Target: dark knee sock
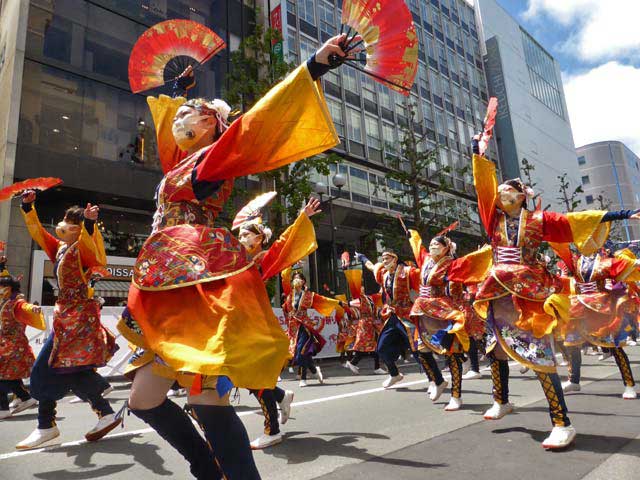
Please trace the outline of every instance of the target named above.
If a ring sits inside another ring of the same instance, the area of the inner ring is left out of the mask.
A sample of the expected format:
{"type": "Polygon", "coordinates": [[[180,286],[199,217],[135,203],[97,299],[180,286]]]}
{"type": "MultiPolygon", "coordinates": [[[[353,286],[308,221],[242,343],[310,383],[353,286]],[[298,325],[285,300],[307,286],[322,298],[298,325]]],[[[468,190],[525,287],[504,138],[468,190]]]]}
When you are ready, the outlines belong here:
{"type": "Polygon", "coordinates": [[[315,364],[313,360],[314,359],[310,357],[308,363],[308,369],[312,374],[316,374],[317,373],[317,369],[315,364]]]}
{"type": "Polygon", "coordinates": [[[378,355],[376,352],[372,352],[373,357],[374,361],[374,369],[376,370],[380,369],[380,360],[378,355]]]}
{"type": "Polygon", "coordinates": [[[542,386],[549,405],[549,411],[553,426],[570,426],[571,424],[567,414],[567,407],[565,402],[564,395],[561,385],[560,379],[557,373],[547,374],[549,373],[535,372],[542,386]]]}
{"type": "Polygon", "coordinates": [[[48,429],[54,427],[56,424],[55,420],[56,416],[56,402],[51,400],[39,400],[38,411],[38,429],[48,429]]]}
{"type": "Polygon", "coordinates": [[[223,479],[211,450],[204,439],[200,436],[188,415],[176,404],[167,398],[163,403],[157,407],[146,410],[131,409],[132,413],[149,425],[166,441],[181,454],[190,465],[190,470],[193,476],[199,480],[215,480],[223,479]]]}
{"type": "Polygon", "coordinates": [[[280,433],[277,408],[275,397],[273,390],[266,389],[260,391],[257,397],[258,400],[265,418],[264,423],[264,433],[267,435],[275,435],[280,433]]]}
{"type": "Polygon", "coordinates": [[[569,359],[569,379],[571,383],[579,384],[581,377],[581,370],[582,356],[581,347],[577,346],[572,346],[567,348],[569,359]]]}
{"type": "Polygon", "coordinates": [[[351,364],[356,365],[360,362],[364,355],[363,352],[357,351],[359,352],[355,352],[351,360],[350,361],[351,364]]]}
{"type": "Polygon", "coordinates": [[[464,355],[456,353],[448,356],[447,359],[450,370],[452,383],[451,388],[451,396],[456,398],[460,398],[461,396],[463,360],[464,355]]]}
{"type": "Polygon", "coordinates": [[[622,348],[618,347],[612,349],[612,353],[620,371],[623,382],[625,386],[635,386],[635,383],[631,369],[628,357],[622,348]]]}
{"type": "Polygon", "coordinates": [[[470,341],[470,345],[468,354],[470,361],[470,367],[472,371],[479,372],[479,360],[477,340],[471,337],[470,341]]]}
{"type": "Polygon", "coordinates": [[[444,381],[442,374],[433,355],[433,353],[429,352],[419,352],[418,355],[421,364],[430,380],[435,382],[437,386],[438,385],[442,384],[444,381]]]}
{"type": "Polygon", "coordinates": [[[509,390],[508,386],[509,376],[509,368],[507,360],[498,360],[492,357],[491,362],[491,369],[493,388],[493,397],[495,401],[501,404],[506,404],[509,400],[509,390]]]}
{"type": "Polygon", "coordinates": [[[399,371],[395,363],[396,362],[385,362],[388,372],[390,376],[395,376],[399,375],[399,371]]]}
{"type": "Polygon", "coordinates": [[[305,367],[301,367],[300,370],[300,374],[301,380],[307,380],[307,368],[305,367]]]}
{"type": "Polygon", "coordinates": [[[22,380],[16,380],[13,382],[12,389],[13,393],[21,400],[23,401],[30,400],[31,396],[28,390],[24,384],[22,380]]]}
{"type": "Polygon", "coordinates": [[[239,417],[231,406],[194,405],[190,407],[196,419],[200,424],[211,447],[223,473],[228,480],[260,480],[260,476],[254,461],[246,430],[239,417]]]}
{"type": "Polygon", "coordinates": [[[9,410],[9,404],[10,404],[7,393],[4,391],[0,391],[0,410],[9,410]]]}
{"type": "Polygon", "coordinates": [[[277,403],[281,403],[284,398],[285,394],[285,390],[277,386],[273,389],[273,392],[274,398],[277,403]]]}

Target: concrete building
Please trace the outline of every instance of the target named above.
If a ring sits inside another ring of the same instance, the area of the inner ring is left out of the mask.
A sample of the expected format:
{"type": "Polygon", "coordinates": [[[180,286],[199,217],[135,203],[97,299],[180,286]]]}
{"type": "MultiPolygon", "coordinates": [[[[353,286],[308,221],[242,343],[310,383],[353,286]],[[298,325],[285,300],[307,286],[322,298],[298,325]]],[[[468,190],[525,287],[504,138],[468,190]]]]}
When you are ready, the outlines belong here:
{"type": "MultiPolygon", "coordinates": [[[[582,187],[584,191],[583,204],[584,208],[607,209],[613,210],[628,209],[632,210],[640,209],[640,158],[621,142],[617,141],[601,141],[576,148],[577,160],[582,187]]],[[[640,239],[640,225],[635,221],[623,222],[622,227],[617,228],[615,232],[620,240],[640,239]]]]}
{"type": "Polygon", "coordinates": [[[537,192],[542,194],[544,205],[550,204],[555,209],[564,209],[557,201],[558,191],[558,177],[566,172],[574,188],[580,184],[575,165],[575,148],[563,90],[560,68],[557,61],[495,0],[475,0],[476,10],[481,25],[480,30],[483,43],[483,52],[490,95],[498,98],[499,108],[496,125],[496,138],[504,178],[522,177],[521,166],[525,157],[535,168],[532,177],[537,192]]]}

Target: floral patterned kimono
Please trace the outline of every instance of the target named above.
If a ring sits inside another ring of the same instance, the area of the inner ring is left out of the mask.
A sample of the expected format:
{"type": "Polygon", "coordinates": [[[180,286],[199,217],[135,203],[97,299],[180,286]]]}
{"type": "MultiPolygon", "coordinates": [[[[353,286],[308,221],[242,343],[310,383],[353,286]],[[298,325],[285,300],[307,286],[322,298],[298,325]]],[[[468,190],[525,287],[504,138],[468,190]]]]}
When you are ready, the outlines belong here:
{"type": "Polygon", "coordinates": [[[491,263],[491,249],[487,247],[464,257],[455,259],[446,254],[436,262],[427,251],[418,232],[411,230],[410,241],[417,263],[420,267],[421,282],[419,293],[410,312],[410,318],[417,324],[421,345],[438,354],[460,353],[469,350],[469,338],[466,328],[466,315],[464,311],[464,282],[476,282],[485,278],[491,263]]]}
{"type": "Polygon", "coordinates": [[[58,282],[59,292],[54,310],[53,325],[53,346],[49,361],[50,367],[56,372],[75,371],[81,369],[91,369],[104,366],[111,359],[117,348],[114,335],[100,323],[100,303],[89,295],[88,279],[91,268],[106,266],[106,255],[101,234],[96,226],[90,236],[83,224],[78,241],[68,246],[47,232],[42,226],[38,218],[36,210],[33,206],[28,212],[22,211],[29,233],[55,264],[54,271],[58,282]]]}
{"type": "MultiPolygon", "coordinates": [[[[274,387],[280,370],[288,357],[287,340],[271,308],[261,274],[238,241],[227,229],[215,227],[215,220],[231,194],[234,177],[271,170],[325,150],[335,145],[338,141],[323,95],[304,64],[275,87],[249,111],[231,125],[215,143],[187,157],[178,150],[171,133],[172,120],[185,98],[148,98],[157,132],[160,158],[165,175],[157,190],[157,206],[152,233],[142,248],[134,268],[133,282],[129,293],[127,313],[120,322],[119,329],[128,340],[143,351],[152,351],[157,358],[154,367],[159,374],[174,377],[181,371],[180,382],[186,384],[214,385],[222,396],[234,385],[240,388],[259,389],[274,387]]],[[[137,361],[138,366],[149,359],[144,354],[137,361]]]]}
{"type": "Polygon", "coordinates": [[[362,281],[362,270],[353,269],[344,271],[351,292],[352,300],[344,307],[352,322],[353,327],[346,345],[346,350],[366,353],[375,351],[377,342],[377,333],[375,323],[378,304],[381,300],[381,296],[377,294],[372,296],[366,295],[362,295],[361,291],[362,281]]]}
{"type": "Polygon", "coordinates": [[[496,208],[497,182],[494,163],[478,155],[473,156],[474,181],[477,191],[480,216],[491,242],[493,253],[493,265],[488,276],[479,286],[474,306],[478,314],[488,322],[487,353],[491,352],[498,342],[511,358],[539,372],[555,373],[556,369],[553,341],[553,332],[560,318],[566,318],[569,306],[566,297],[559,295],[562,290],[562,282],[547,271],[546,266],[538,260],[537,253],[542,241],[565,243],[574,242],[582,252],[591,253],[601,246],[607,238],[609,223],[600,223],[607,212],[601,211],[572,212],[565,215],[541,210],[530,211],[523,208],[518,218],[511,218],[496,208]]]}
{"type": "Polygon", "coordinates": [[[25,333],[26,326],[31,326],[43,331],[46,327],[43,314],[33,312],[33,306],[26,301],[23,295],[19,294],[0,299],[0,380],[19,380],[29,377],[35,358],[27,337],[25,333]]]}

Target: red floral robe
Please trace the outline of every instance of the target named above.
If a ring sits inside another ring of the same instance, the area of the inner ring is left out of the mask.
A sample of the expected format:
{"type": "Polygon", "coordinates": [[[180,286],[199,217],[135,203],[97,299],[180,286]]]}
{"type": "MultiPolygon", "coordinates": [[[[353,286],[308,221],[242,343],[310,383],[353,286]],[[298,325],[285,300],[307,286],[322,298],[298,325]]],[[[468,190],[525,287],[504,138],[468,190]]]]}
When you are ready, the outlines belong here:
{"type": "Polygon", "coordinates": [[[376,309],[376,302],[371,296],[365,295],[350,302],[348,306],[345,308],[353,323],[352,343],[346,347],[347,350],[359,352],[371,352],[375,351],[377,343],[377,334],[375,325],[376,309]]]}

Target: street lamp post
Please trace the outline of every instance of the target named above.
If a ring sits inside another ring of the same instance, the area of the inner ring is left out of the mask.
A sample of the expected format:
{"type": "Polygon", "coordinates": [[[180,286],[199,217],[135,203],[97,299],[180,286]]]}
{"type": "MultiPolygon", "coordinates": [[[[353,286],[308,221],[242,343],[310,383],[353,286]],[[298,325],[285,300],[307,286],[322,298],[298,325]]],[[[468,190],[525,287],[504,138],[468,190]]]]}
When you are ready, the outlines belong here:
{"type": "Polygon", "coordinates": [[[323,182],[317,182],[314,186],[314,190],[320,197],[321,204],[327,202],[329,206],[329,211],[331,234],[331,254],[332,254],[330,271],[332,288],[334,293],[336,293],[338,284],[335,264],[337,257],[336,234],[335,236],[336,229],[333,208],[333,200],[339,198],[342,189],[346,183],[346,178],[343,174],[337,173],[332,177],[332,183],[338,190],[338,195],[335,197],[331,195],[330,187],[323,182]],[[328,196],[327,200],[323,201],[324,194],[328,196]]]}

